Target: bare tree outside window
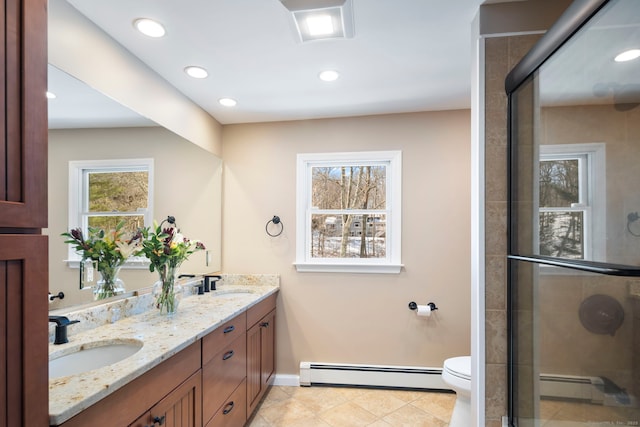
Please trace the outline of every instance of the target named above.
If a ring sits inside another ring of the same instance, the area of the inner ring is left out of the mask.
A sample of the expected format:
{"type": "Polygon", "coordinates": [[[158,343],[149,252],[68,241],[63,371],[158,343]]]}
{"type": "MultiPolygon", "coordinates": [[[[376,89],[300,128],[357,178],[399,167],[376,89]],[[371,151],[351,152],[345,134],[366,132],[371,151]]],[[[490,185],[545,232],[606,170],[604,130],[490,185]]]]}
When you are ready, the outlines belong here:
{"type": "Polygon", "coordinates": [[[311,197],[314,212],[311,216],[312,241],[311,246],[311,256],[315,258],[386,258],[386,195],[387,167],[383,165],[366,165],[344,165],[312,168],[311,197]]]}
{"type": "Polygon", "coordinates": [[[585,251],[584,242],[584,226],[585,206],[581,202],[580,173],[580,161],[576,158],[571,159],[564,159],[544,160],[540,162],[539,171],[539,199],[540,213],[539,218],[540,240],[540,254],[544,255],[575,259],[583,259],[585,251]]]}

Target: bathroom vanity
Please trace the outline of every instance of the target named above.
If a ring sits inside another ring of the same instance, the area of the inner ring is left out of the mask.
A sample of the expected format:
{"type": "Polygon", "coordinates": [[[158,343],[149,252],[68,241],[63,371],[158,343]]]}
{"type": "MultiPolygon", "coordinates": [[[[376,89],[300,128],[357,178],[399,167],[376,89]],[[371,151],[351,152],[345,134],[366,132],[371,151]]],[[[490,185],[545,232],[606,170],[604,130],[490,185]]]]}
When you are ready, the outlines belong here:
{"type": "Polygon", "coordinates": [[[275,310],[278,284],[218,286],[219,290],[201,296],[195,295],[183,299],[176,315],[172,318],[161,316],[154,309],[73,335],[68,344],[50,347],[50,354],[62,353],[98,342],[119,342],[124,339],[143,341],[140,350],[119,362],[97,369],[73,375],[49,379],[50,425],[71,426],[104,425],[145,427],[163,425],[186,426],[242,426],[251,415],[273,379],[275,342],[275,310]]]}

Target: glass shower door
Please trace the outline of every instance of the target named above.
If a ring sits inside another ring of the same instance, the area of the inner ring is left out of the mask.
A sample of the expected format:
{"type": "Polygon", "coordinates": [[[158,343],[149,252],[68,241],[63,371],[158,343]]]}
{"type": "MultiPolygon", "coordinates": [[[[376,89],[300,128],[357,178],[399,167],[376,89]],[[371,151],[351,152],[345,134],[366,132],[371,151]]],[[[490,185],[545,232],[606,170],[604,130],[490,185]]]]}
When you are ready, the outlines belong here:
{"type": "Polygon", "coordinates": [[[638,0],[586,0],[575,4],[541,43],[508,77],[510,143],[509,262],[509,340],[510,423],[514,426],[570,427],[581,426],[640,426],[640,15],[638,0]]]}

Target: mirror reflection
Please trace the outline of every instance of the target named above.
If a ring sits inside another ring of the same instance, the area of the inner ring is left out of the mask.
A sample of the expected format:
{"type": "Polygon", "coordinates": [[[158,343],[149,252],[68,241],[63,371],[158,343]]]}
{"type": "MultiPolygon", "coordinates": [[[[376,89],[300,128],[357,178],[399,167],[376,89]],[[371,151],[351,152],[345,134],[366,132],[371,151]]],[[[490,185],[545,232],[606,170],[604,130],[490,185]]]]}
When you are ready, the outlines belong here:
{"type": "MultiPolygon", "coordinates": [[[[221,190],[221,159],[181,137],[117,103],[61,70],[49,66],[49,89],[56,97],[49,100],[49,222],[49,289],[51,294],[64,293],[65,299],[56,299],[50,305],[50,310],[93,302],[93,290],[79,290],[80,274],[79,263],[71,261],[74,255],[61,233],[67,232],[73,221],[73,174],[69,171],[74,162],[114,162],[143,159],[150,160],[153,179],[149,181],[149,195],[148,212],[151,223],[155,218],[159,223],[169,215],[174,216],[181,230],[190,237],[204,241],[210,251],[195,253],[182,264],[180,272],[196,274],[218,271],[220,267],[219,241],[221,190]]],[[[151,286],[157,279],[157,273],[150,273],[146,264],[138,262],[123,267],[118,275],[128,292],[151,286]]],[[[138,193],[124,191],[126,197],[138,193]]]]}

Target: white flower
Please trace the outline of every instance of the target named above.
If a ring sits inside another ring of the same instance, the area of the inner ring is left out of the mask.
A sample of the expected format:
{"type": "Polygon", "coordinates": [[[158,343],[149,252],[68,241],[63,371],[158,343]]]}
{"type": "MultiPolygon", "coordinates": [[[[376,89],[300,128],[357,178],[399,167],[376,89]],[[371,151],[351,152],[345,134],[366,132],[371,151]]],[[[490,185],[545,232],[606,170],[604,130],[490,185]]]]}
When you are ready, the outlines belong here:
{"type": "Polygon", "coordinates": [[[141,245],[141,241],[137,239],[128,243],[125,241],[116,241],[115,243],[123,258],[126,259],[130,257],[134,253],[138,250],[141,245]]]}

